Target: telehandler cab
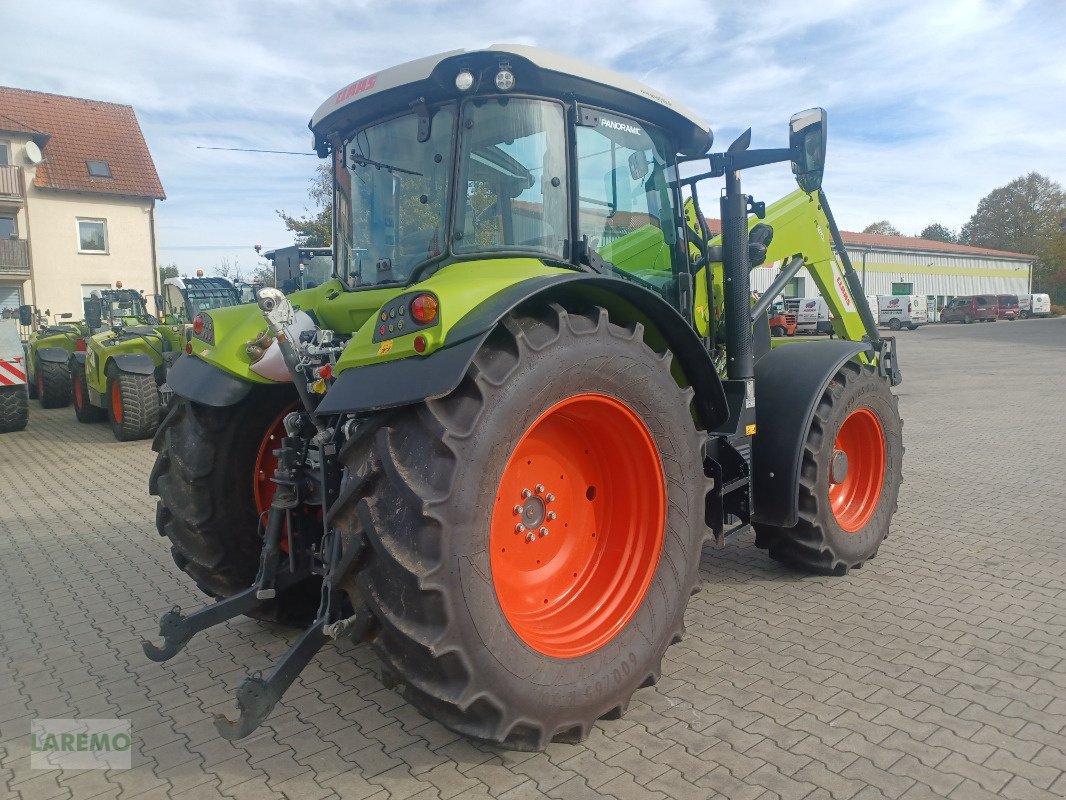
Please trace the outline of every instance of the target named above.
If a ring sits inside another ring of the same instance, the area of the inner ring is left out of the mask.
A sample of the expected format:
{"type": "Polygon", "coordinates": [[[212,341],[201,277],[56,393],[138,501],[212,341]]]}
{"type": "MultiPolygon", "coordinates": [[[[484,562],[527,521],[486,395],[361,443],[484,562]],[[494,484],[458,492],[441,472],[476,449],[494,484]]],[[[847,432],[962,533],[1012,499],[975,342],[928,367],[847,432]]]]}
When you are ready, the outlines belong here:
{"type": "Polygon", "coordinates": [[[520,750],[584,738],[598,719],[622,715],[636,689],[656,683],[666,647],[681,638],[704,542],[752,528],[771,556],[816,572],[842,574],[876,555],[896,507],[903,451],[891,340],[880,338],[820,187],[826,143],[825,113],[818,108],[792,117],[787,148],[751,151],[747,132],[723,152],[711,152],[712,134],[698,116],[625,76],[531,47],[503,45],[431,56],[359,79],[330,97],[310,121],[317,151],[334,169],[334,280],[288,296],[263,288],[258,306],[214,310],[167,378],[177,398],[153,442],[158,455],[150,480],[160,533],[169,539],[176,562],[215,602],[187,617],[175,608],[160,620],[161,646],[143,643],[149,658],[170,659],[197,632],[243,613],[297,622],[305,629],[273,669],[240,685],[238,721],[215,720],[222,736],[239,739],[257,728],[310,659],[332,637],[372,643],[392,683],[422,712],[466,736],[520,750]],[[837,340],[770,345],[766,307],[801,266],[808,267],[833,310],[837,340]],[[800,189],[768,207],[741,192],[742,169],[789,161],[800,189]],[[724,176],[721,237],[709,237],[694,186],[724,176]],[[748,273],[765,259],[785,262],[777,283],[752,307],[748,273]]]}

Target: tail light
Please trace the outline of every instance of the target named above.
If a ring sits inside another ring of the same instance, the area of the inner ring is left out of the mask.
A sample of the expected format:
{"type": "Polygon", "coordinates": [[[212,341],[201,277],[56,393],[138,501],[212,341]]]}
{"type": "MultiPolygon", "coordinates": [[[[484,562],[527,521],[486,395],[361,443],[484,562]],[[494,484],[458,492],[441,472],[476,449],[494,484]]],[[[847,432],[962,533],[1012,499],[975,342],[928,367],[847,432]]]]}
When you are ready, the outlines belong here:
{"type": "Polygon", "coordinates": [[[208,344],[213,346],[215,342],[215,338],[213,326],[213,321],[208,313],[200,312],[194,319],[192,325],[192,332],[194,337],[208,344]]]}
{"type": "Polygon", "coordinates": [[[432,294],[420,294],[411,301],[410,307],[411,317],[420,324],[427,325],[435,321],[437,317],[439,306],[438,300],[432,294]]]}
{"type": "Polygon", "coordinates": [[[75,342],[75,350],[78,352],[87,352],[87,343],[83,337],[78,337],[75,342]]]}

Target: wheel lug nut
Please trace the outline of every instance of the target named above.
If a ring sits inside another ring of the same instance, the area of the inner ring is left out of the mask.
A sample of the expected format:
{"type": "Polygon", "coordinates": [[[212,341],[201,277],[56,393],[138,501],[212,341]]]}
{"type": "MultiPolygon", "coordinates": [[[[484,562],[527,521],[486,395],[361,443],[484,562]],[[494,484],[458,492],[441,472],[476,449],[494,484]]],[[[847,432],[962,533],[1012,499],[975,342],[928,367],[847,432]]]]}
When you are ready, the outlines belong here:
{"type": "Polygon", "coordinates": [[[556,520],[557,516],[556,512],[548,512],[547,515],[547,519],[550,521],[556,520]]]}
{"type": "Polygon", "coordinates": [[[522,490],[522,497],[527,499],[528,498],[532,495],[532,492],[527,488],[526,488],[522,490]]]}
{"type": "Polygon", "coordinates": [[[545,490],[545,488],[543,484],[537,484],[535,487],[535,492],[539,494],[543,493],[545,490]]]}
{"type": "Polygon", "coordinates": [[[520,523],[515,525],[515,532],[518,533],[523,533],[525,530],[525,526],[520,523]]]}
{"type": "Polygon", "coordinates": [[[545,496],[545,500],[550,503],[550,502],[554,502],[556,498],[555,498],[554,494],[550,493],[549,493],[545,496]]]}
{"type": "Polygon", "coordinates": [[[525,539],[527,543],[531,543],[535,541],[535,534],[532,532],[528,532],[526,535],[525,539]]]}
{"type": "Polygon", "coordinates": [[[549,535],[549,529],[546,527],[542,527],[539,529],[539,533],[541,537],[545,537],[545,536],[549,535]]]}
{"type": "Polygon", "coordinates": [[[519,516],[522,512],[523,508],[521,505],[516,504],[513,508],[513,513],[519,516]]]}

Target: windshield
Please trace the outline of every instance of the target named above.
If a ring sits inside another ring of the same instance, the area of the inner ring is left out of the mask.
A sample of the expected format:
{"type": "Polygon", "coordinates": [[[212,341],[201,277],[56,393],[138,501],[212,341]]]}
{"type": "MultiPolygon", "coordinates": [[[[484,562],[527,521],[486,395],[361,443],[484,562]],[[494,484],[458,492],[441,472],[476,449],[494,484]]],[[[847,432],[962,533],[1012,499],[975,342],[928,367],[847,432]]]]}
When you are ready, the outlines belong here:
{"type": "Polygon", "coordinates": [[[131,317],[146,317],[147,313],[145,304],[143,298],[132,294],[118,297],[111,297],[107,307],[106,315],[110,318],[131,317]]]}
{"type": "Polygon", "coordinates": [[[445,248],[448,201],[451,185],[455,128],[454,105],[430,110],[428,137],[419,142],[420,117],[413,113],[365,128],[344,143],[343,151],[336,154],[337,270],[351,288],[408,281],[417,266],[440,255],[445,248]]]}

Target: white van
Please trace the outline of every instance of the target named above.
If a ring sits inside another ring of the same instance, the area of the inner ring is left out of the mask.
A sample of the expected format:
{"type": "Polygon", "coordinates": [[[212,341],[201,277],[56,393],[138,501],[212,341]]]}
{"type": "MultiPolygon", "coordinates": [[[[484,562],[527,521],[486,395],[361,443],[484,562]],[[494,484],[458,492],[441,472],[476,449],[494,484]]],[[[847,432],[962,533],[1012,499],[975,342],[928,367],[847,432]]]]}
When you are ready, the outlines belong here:
{"type": "Polygon", "coordinates": [[[893,330],[899,330],[904,327],[914,331],[921,325],[928,324],[928,317],[927,298],[922,295],[895,295],[891,296],[877,296],[878,324],[893,330]]]}
{"type": "Polygon", "coordinates": [[[831,333],[832,329],[828,306],[824,299],[820,297],[796,298],[789,298],[784,301],[787,313],[795,314],[797,321],[796,334],[831,333]]]}
{"type": "Polygon", "coordinates": [[[1035,316],[1050,316],[1051,310],[1050,298],[1048,294],[1040,293],[1035,294],[1024,294],[1018,295],[1019,310],[1022,318],[1029,318],[1035,316]]]}

